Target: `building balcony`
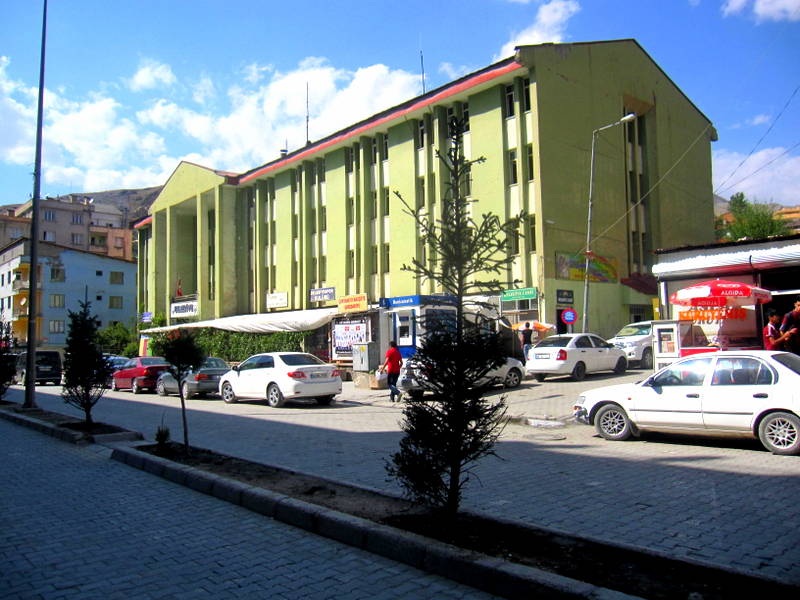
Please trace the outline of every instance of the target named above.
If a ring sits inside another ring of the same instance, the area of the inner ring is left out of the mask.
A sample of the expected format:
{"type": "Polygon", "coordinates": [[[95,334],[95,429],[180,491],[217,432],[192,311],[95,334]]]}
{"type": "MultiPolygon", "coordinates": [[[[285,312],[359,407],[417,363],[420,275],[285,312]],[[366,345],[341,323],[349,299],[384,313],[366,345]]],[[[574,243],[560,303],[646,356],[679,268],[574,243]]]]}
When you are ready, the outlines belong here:
{"type": "MultiPolygon", "coordinates": [[[[17,279],[12,282],[12,290],[17,291],[30,291],[30,281],[27,279],[17,279]]],[[[41,289],[41,281],[37,281],[37,289],[41,289]]]]}
{"type": "Polygon", "coordinates": [[[12,319],[28,319],[28,307],[14,307],[12,310],[12,319]]]}

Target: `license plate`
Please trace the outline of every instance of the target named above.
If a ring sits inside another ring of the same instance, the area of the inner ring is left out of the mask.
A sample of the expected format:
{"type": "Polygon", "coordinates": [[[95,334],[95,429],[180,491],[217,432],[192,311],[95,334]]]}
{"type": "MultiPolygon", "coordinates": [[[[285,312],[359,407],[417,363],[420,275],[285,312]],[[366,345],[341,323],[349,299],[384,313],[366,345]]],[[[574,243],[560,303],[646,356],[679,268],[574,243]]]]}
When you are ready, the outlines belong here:
{"type": "Polygon", "coordinates": [[[51,367],[47,366],[39,366],[39,370],[42,371],[50,371],[51,369],[51,367]]]}
{"type": "Polygon", "coordinates": [[[535,358],[540,359],[547,359],[549,358],[549,354],[543,353],[536,353],[535,356],[535,358]]]}
{"type": "Polygon", "coordinates": [[[310,376],[310,378],[315,379],[327,377],[325,376],[328,374],[324,373],[311,373],[310,376]]]}

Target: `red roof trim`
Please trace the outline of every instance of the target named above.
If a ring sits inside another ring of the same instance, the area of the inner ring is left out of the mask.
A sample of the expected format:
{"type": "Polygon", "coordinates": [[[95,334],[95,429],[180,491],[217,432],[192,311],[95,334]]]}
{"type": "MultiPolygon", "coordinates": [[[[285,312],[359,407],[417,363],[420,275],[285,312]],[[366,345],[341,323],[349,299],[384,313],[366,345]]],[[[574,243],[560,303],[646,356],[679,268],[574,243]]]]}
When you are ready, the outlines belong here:
{"type": "Polygon", "coordinates": [[[151,224],[153,220],[153,216],[151,215],[144,218],[140,221],[139,222],[134,224],[133,227],[134,229],[138,229],[151,224]]]}
{"type": "Polygon", "coordinates": [[[524,66],[513,61],[493,69],[476,74],[452,85],[431,96],[425,97],[407,106],[367,122],[356,128],[342,133],[310,147],[294,155],[267,165],[248,174],[240,176],[238,183],[243,183],[272,172],[343,141],[361,134],[368,130],[445,99],[480,84],[521,68],[524,66]]]}

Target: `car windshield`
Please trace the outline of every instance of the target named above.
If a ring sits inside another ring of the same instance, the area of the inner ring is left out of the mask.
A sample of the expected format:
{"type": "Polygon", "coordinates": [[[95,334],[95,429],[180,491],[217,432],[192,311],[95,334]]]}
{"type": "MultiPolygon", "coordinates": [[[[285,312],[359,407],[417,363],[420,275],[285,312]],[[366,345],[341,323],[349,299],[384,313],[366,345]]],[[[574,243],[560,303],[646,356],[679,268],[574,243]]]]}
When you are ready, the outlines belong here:
{"type": "Polygon", "coordinates": [[[785,366],[794,372],[800,375],[800,357],[792,353],[781,353],[773,356],[774,360],[785,366]]]}
{"type": "Polygon", "coordinates": [[[569,337],[556,336],[552,336],[541,341],[536,344],[535,348],[544,347],[565,347],[568,345],[571,338],[569,337]]]}
{"type": "Polygon", "coordinates": [[[640,335],[650,335],[651,331],[651,327],[650,324],[631,324],[624,327],[617,333],[615,337],[639,336],[640,335]]]}
{"type": "Polygon", "coordinates": [[[58,366],[60,363],[60,358],[57,352],[36,352],[36,364],[40,366],[58,366]]]}
{"type": "Polygon", "coordinates": [[[202,368],[227,368],[227,364],[223,360],[219,358],[210,357],[206,358],[202,365],[202,368]]]}
{"type": "Polygon", "coordinates": [[[145,366],[158,365],[166,364],[165,358],[159,357],[142,357],[141,360],[141,365],[145,366]]]}
{"type": "Polygon", "coordinates": [[[298,354],[280,354],[279,357],[286,365],[291,366],[313,365],[326,364],[316,357],[310,354],[296,353],[298,354]]]}

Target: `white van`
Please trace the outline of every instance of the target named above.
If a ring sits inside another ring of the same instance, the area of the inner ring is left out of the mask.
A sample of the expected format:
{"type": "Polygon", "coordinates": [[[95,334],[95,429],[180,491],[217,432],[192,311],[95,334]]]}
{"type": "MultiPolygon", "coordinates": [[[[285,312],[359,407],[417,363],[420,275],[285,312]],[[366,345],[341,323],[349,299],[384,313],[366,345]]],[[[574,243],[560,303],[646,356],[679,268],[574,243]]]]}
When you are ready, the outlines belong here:
{"type": "Polygon", "coordinates": [[[631,323],[625,326],[612,338],[607,341],[626,352],[624,353],[629,363],[638,363],[638,366],[643,369],[653,369],[653,348],[652,321],[639,321],[641,322],[631,323]]]}

